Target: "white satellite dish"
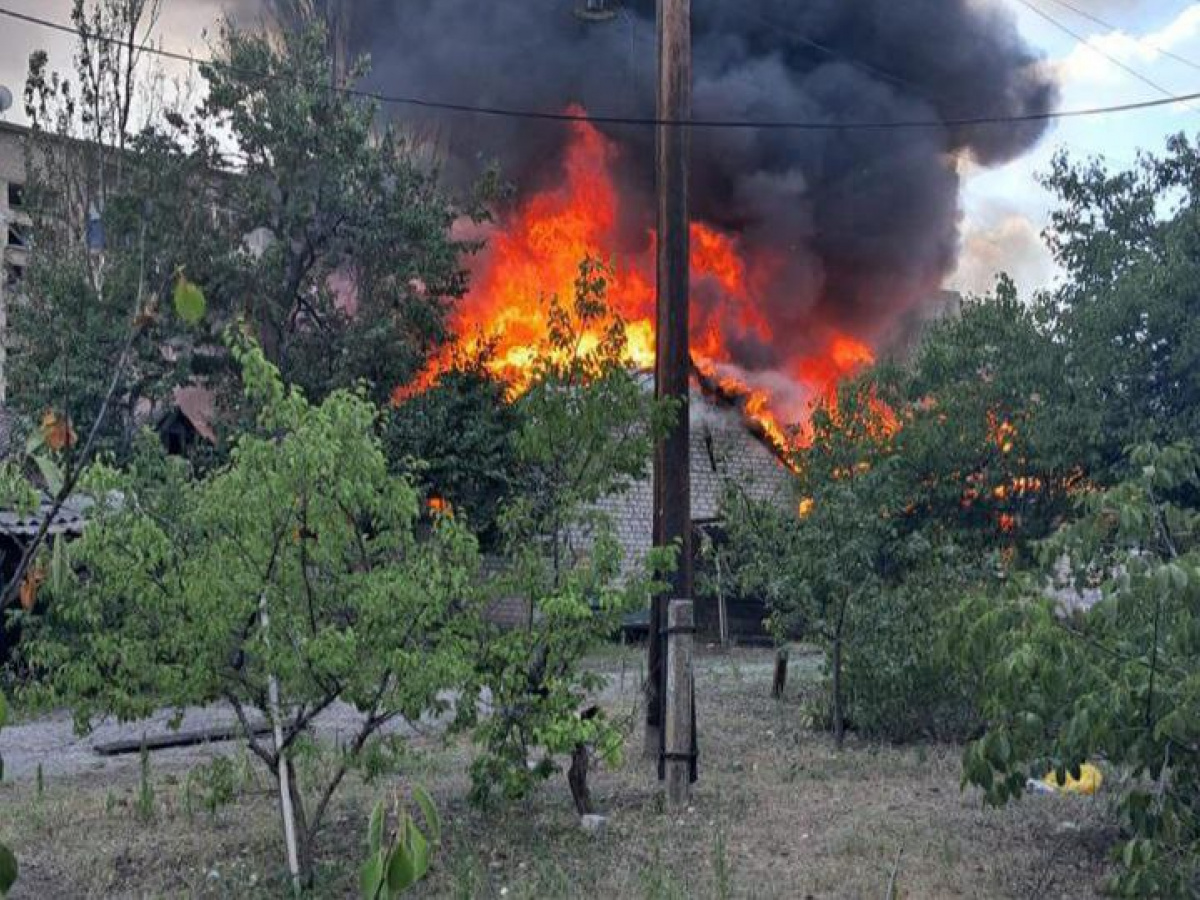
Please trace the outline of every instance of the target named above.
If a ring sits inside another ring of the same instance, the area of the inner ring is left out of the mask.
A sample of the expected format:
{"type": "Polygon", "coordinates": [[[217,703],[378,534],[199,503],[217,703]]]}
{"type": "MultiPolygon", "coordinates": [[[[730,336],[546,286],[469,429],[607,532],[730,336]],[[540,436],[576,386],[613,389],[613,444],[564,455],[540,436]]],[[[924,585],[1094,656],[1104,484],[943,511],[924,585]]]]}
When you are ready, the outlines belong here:
{"type": "Polygon", "coordinates": [[[6,86],[0,85],[0,115],[12,107],[13,100],[13,95],[10,89],[6,86]]]}

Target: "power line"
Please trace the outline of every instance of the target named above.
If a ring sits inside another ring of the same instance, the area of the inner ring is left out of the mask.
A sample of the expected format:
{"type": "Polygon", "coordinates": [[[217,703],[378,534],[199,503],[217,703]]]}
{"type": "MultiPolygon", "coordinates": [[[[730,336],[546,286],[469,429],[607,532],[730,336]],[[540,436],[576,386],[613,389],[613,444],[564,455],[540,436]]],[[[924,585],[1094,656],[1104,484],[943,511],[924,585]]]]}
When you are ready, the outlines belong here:
{"type": "MultiPolygon", "coordinates": [[[[1149,81],[1154,88],[1166,94],[1163,98],[1106,106],[1010,115],[953,117],[942,119],[889,120],[833,122],[805,120],[669,119],[566,112],[553,112],[442,101],[413,96],[394,95],[353,87],[321,84],[322,89],[389,105],[399,105],[444,112],[520,120],[639,127],[679,127],[696,129],[824,132],[918,130],[1028,124],[1133,112],[1199,101],[1200,91],[1173,95],[1149,81]]],[[[141,52],[194,65],[218,65],[237,74],[266,80],[295,81],[284,76],[247,69],[162,49],[148,44],[134,47],[141,52]]],[[[0,7],[0,16],[72,35],[77,33],[70,26],[0,7]]],[[[92,39],[112,43],[124,43],[116,39],[93,34],[92,39]]]]}
{"type": "MultiPolygon", "coordinates": [[[[1057,5],[1073,12],[1083,18],[1110,31],[1123,31],[1121,27],[1105,20],[1065,0],[1049,0],[1057,5]]],[[[1177,54],[1159,44],[1149,43],[1145,45],[1150,47],[1166,57],[1200,72],[1200,64],[1192,60],[1177,54]]]]}
{"type": "Polygon", "coordinates": [[[1134,69],[1116,57],[1091,43],[1087,36],[1076,31],[1047,12],[1036,6],[1028,0],[1015,0],[1021,5],[1052,25],[1070,36],[1083,47],[1099,55],[1131,76],[1152,88],[1167,97],[1173,96],[1170,90],[1134,69]]]}

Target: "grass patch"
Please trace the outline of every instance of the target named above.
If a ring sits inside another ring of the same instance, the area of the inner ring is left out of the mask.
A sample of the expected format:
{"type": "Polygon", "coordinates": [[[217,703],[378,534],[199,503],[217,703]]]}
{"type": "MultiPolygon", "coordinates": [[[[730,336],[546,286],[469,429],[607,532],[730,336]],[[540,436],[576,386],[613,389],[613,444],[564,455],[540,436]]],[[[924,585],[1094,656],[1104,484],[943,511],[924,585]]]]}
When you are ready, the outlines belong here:
{"type": "MultiPolygon", "coordinates": [[[[447,833],[422,896],[457,898],[684,898],[779,898],[883,896],[898,849],[903,848],[896,882],[901,897],[1021,897],[1036,891],[1069,898],[1095,896],[1106,874],[1105,849],[1113,834],[1102,800],[1034,796],[1006,810],[984,810],[975,791],[960,792],[959,748],[942,745],[891,747],[854,741],[840,754],[827,738],[800,726],[803,667],[792,670],[797,686],[781,702],[769,698],[772,653],[738,650],[734,656],[704,656],[698,678],[702,774],[692,809],[674,818],[661,813],[660,793],[634,732],[622,767],[596,772],[592,792],[610,821],[604,832],[592,836],[579,829],[564,780],[555,780],[524,805],[487,814],[467,807],[469,745],[420,739],[402,777],[370,786],[352,778],[332,810],[320,847],[319,897],[354,897],[367,815],[375,800],[411,779],[429,788],[442,813],[447,833]]],[[[50,779],[40,796],[31,780],[0,785],[0,840],[15,847],[23,872],[12,900],[50,896],[275,898],[288,896],[274,794],[266,777],[239,753],[220,778],[221,802],[204,803],[211,783],[152,762],[143,785],[138,771],[114,779],[84,774],[50,779]],[[146,791],[154,793],[154,816],[143,816],[146,791]]],[[[628,714],[637,702],[635,659],[625,656],[626,686],[607,695],[615,712],[628,714]]],[[[606,657],[600,667],[611,674],[623,660],[606,657]]]]}

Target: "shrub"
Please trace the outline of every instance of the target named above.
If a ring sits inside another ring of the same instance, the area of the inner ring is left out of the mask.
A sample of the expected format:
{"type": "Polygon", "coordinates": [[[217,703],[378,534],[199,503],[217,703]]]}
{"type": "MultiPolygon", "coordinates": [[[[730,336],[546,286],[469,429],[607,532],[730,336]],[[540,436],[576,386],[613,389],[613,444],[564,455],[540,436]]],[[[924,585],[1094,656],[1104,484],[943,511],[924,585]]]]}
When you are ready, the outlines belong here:
{"type": "MultiPolygon", "coordinates": [[[[537,353],[528,388],[518,401],[522,426],[514,442],[526,489],[505,506],[501,519],[509,570],[494,585],[499,595],[525,602],[529,615],[521,627],[494,633],[482,644],[477,676],[490,693],[491,712],[479,724],[477,736],[485,751],[473,767],[475,801],[520,797],[557,769],[556,758],[571,753],[576,765],[572,786],[580,812],[587,812],[586,767],[589,746],[611,762],[621,753],[622,731],[598,708],[585,709],[587,698],[604,680],[581,666],[584,656],[619,628],[623,614],[646,606],[653,585],[648,576],[625,564],[607,516],[595,504],[645,475],[655,436],[667,421],[668,407],[655,400],[628,362],[623,322],[608,309],[605,296],[609,271],[594,261],[583,262],[570,306],[551,301],[549,341],[537,353]]],[[[648,561],[650,573],[664,561],[653,555],[648,561]]]]}
{"type": "Polygon", "coordinates": [[[448,708],[447,692],[469,682],[475,625],[475,540],[449,516],[423,525],[417,493],[405,479],[390,475],[376,433],[378,410],[360,394],[337,390],[315,407],[297,389],[286,389],[257,346],[239,336],[231,344],[244,373],[247,397],[258,412],[256,428],[239,439],[227,465],[199,479],[182,464],[146,447],[128,472],[97,466],[86,481],[97,500],[97,515],[73,551],[76,572],[32,634],[26,656],[42,679],[30,695],[46,703],[70,705],[82,730],[98,714],[136,720],[162,704],[180,708],[223,701],[235,710],[250,748],[278,781],[291,870],[300,883],[313,879],[314,841],[331,796],[388,722],[448,708]],[[306,797],[296,767],[316,717],[339,700],[357,707],[363,717],[328,780],[306,797]],[[256,715],[271,725],[271,738],[261,739],[254,729],[256,715]]]}
{"type": "Polygon", "coordinates": [[[964,754],[964,780],[983,788],[990,803],[1002,804],[1022,795],[1028,779],[1056,770],[1060,780],[1090,759],[1103,758],[1121,774],[1116,802],[1127,835],[1116,853],[1121,868],[1111,887],[1124,896],[1194,896],[1200,889],[1200,474],[1200,459],[1192,447],[1182,443],[1163,448],[1143,447],[1131,452],[1129,476],[1110,489],[1082,497],[1079,518],[1046,543],[1042,552],[1048,565],[1065,558],[1077,563],[1076,579],[1101,583],[1102,599],[1089,611],[1067,616],[1033,584],[1003,602],[977,597],[964,604],[959,657],[974,662],[987,730],[964,754]]]}
{"type": "Polygon", "coordinates": [[[936,521],[912,515],[917,480],[886,429],[881,430],[875,391],[864,385],[845,391],[836,409],[819,410],[813,420],[819,443],[797,456],[800,511],[735,496],[726,499],[731,561],[743,591],[761,594],[768,606],[768,625],[778,640],[801,639],[815,642],[826,651],[828,693],[815,718],[829,725],[840,747],[847,726],[868,735],[897,740],[956,737],[974,721],[970,703],[940,648],[944,615],[957,604],[962,586],[979,577],[980,568],[936,521]]]}

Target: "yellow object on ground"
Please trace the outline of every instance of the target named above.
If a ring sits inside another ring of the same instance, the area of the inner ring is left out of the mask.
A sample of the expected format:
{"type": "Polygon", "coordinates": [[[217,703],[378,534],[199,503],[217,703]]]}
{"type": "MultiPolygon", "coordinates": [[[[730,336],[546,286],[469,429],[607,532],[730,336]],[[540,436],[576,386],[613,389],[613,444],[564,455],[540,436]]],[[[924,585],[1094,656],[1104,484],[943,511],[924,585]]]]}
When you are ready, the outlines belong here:
{"type": "Polygon", "coordinates": [[[1103,781],[1103,775],[1097,767],[1089,763],[1085,763],[1080,768],[1080,778],[1076,779],[1066,772],[1066,783],[1059,782],[1055,772],[1047,773],[1042,782],[1052,789],[1059,792],[1086,795],[1093,795],[1099,790],[1103,781]]]}

